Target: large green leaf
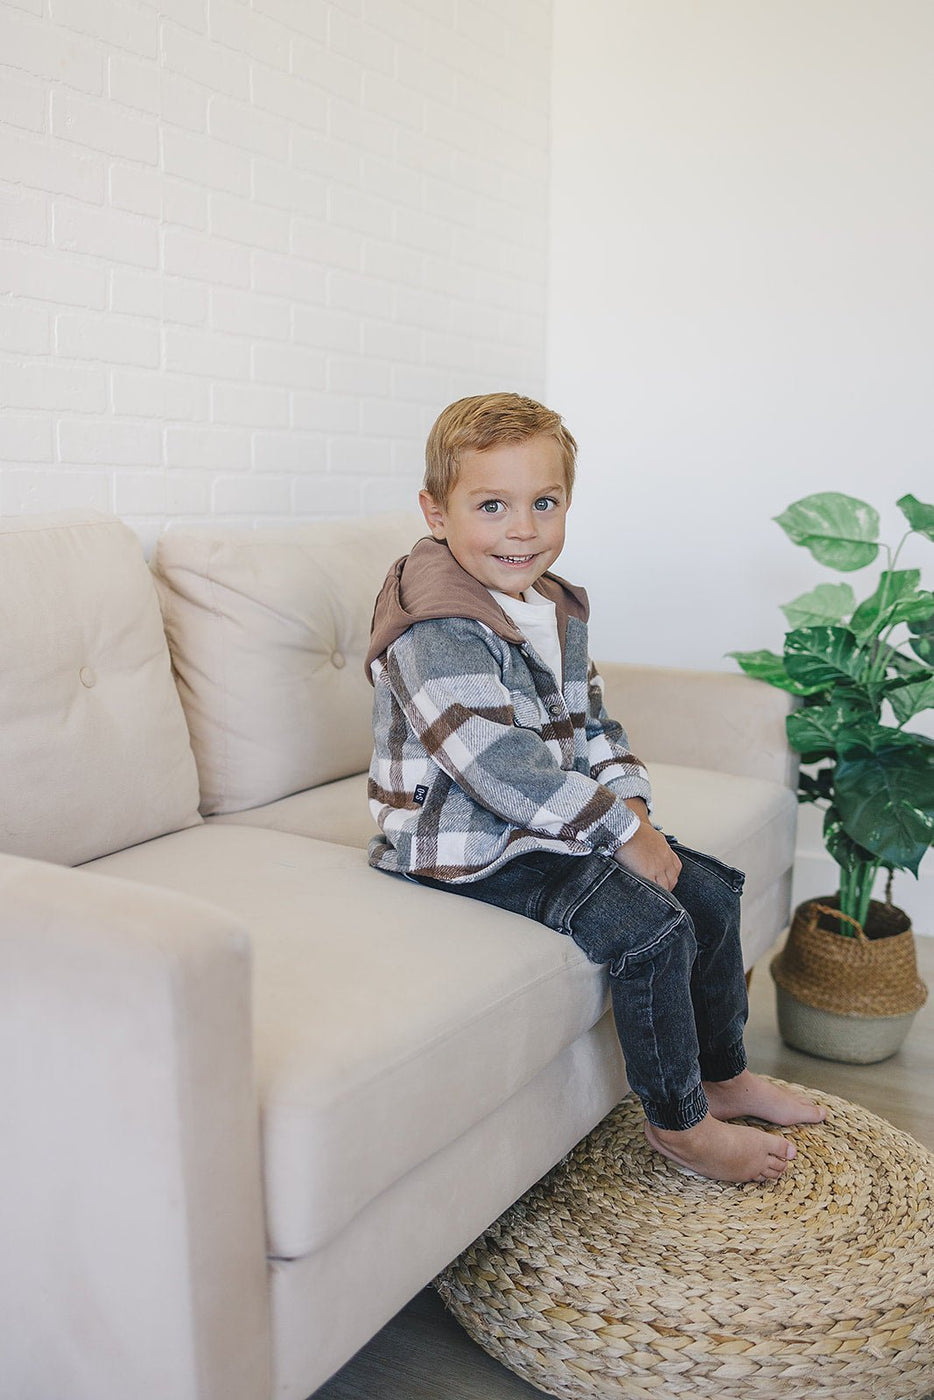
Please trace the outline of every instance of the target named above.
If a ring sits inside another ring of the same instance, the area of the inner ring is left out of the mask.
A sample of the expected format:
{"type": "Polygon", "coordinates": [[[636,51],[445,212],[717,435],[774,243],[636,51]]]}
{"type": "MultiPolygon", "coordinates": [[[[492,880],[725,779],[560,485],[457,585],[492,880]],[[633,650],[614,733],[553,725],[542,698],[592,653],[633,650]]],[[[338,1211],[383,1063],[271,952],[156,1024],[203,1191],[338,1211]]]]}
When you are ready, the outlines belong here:
{"type": "Polygon", "coordinates": [[[826,810],[823,826],[823,839],[828,852],[834,861],[847,871],[852,871],[860,866],[872,864],[877,859],[874,855],[852,839],[845,831],[838,811],[832,805],[826,810]]]}
{"type": "Polygon", "coordinates": [[[934,614],[934,595],[924,589],[919,591],[920,569],[884,571],[880,576],[876,591],[858,607],[849,625],[861,641],[899,622],[923,621],[934,614]]]}
{"type": "Polygon", "coordinates": [[[910,621],[908,625],[911,636],[908,643],[917,656],[929,667],[934,666],[934,616],[918,621],[910,621]]]}
{"type": "Polygon", "coordinates": [[[906,517],[912,529],[923,534],[929,539],[934,540],[934,505],[924,503],[917,500],[914,496],[909,494],[902,497],[896,503],[906,517]]]}
{"type": "Polygon", "coordinates": [[[756,651],[746,652],[730,652],[726,654],[735,659],[747,675],[798,695],[802,695],[806,693],[788,674],[782,657],[766,649],[761,649],[756,651]]]}
{"type": "MultiPolygon", "coordinates": [[[[894,670],[897,676],[913,681],[925,679],[932,674],[931,664],[925,664],[887,644],[880,644],[880,654],[884,654],[886,658],[886,667],[894,670]]],[[[931,635],[931,644],[934,649],[934,627],[926,623],[921,623],[920,628],[928,628],[931,635]]],[[[910,644],[914,647],[914,641],[910,639],[910,644]]]]}
{"type": "Polygon", "coordinates": [[[813,762],[825,757],[835,757],[842,747],[858,742],[871,743],[879,726],[872,711],[839,701],[826,705],[812,705],[798,710],[786,717],[786,730],[791,747],[801,754],[805,762],[813,762]]]}
{"type": "Polygon", "coordinates": [[[934,708],[934,677],[925,680],[917,681],[905,685],[894,687],[885,693],[900,724],[904,723],[915,715],[925,710],[934,708]]]}
{"type": "Polygon", "coordinates": [[[781,515],[774,518],[794,543],[806,547],[819,562],[844,572],[856,570],[873,562],[878,552],[877,542],[879,522],[878,513],[868,503],[841,493],[825,492],[809,496],[793,504],[781,515]]]}
{"type": "Polygon", "coordinates": [[[849,615],[855,607],[854,592],[848,583],[834,584],[820,584],[810,592],[800,596],[781,608],[792,628],[839,622],[849,615]]]}
{"type": "Polygon", "coordinates": [[[934,743],[923,736],[884,730],[886,736],[869,746],[860,743],[847,750],[837,765],[834,783],[835,802],[846,834],[892,868],[909,870],[917,876],[919,863],[934,838],[934,743]]]}
{"type": "Polygon", "coordinates": [[[848,628],[834,626],[819,626],[796,629],[786,635],[784,661],[787,674],[809,695],[842,683],[863,681],[869,660],[860,650],[854,635],[848,628]]]}
{"type": "Polygon", "coordinates": [[[886,620],[886,626],[901,622],[914,623],[923,622],[934,616],[934,593],[928,590],[920,589],[917,594],[899,599],[892,609],[890,615],[886,620]]]}

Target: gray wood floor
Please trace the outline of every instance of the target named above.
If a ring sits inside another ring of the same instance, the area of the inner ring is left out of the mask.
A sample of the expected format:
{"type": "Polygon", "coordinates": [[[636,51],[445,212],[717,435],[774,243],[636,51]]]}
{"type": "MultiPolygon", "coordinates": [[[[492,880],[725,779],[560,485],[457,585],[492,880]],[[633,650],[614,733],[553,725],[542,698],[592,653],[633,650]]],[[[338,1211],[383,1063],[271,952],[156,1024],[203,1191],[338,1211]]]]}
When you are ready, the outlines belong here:
{"type": "MultiPolygon", "coordinates": [[[[473,1343],[447,1313],[433,1291],[427,1288],[399,1313],[339,1372],[315,1394],[314,1400],[540,1400],[543,1394],[501,1366],[473,1343]]],[[[847,1066],[819,1060],[789,1049],[779,1039],[775,1016],[773,986],[765,959],[753,977],[747,1044],[752,1069],[839,1095],[869,1108],[934,1151],[934,938],[918,939],[920,971],[933,994],[917,1017],[904,1048],[893,1058],[874,1066],[847,1066]]]]}

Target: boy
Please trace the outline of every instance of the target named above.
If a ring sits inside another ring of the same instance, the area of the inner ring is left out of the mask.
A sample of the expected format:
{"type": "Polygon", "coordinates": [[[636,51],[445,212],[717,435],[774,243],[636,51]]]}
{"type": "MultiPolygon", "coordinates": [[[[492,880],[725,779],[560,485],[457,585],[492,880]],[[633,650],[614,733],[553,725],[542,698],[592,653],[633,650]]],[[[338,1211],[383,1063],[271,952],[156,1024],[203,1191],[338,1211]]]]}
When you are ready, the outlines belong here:
{"type": "Polygon", "coordinates": [[[603,707],[601,682],[587,656],[587,595],[549,572],[563,546],[577,447],[558,415],[518,394],[495,394],[460,400],[442,411],[428,438],[421,507],[431,534],[393,566],[377,601],[367,665],[374,685],[375,747],[369,782],[370,806],[383,833],[370,844],[372,866],[518,912],[571,935],[593,961],[608,964],[614,1015],[631,1085],[642,1101],[650,1145],[678,1165],[708,1177],[737,1182],[777,1179],[796,1152],[789,1139],[726,1120],[749,1115],[780,1125],[823,1120],[822,1108],[747,1071],[742,1036],[748,1009],[739,940],[741,874],[666,837],[649,822],[650,788],[646,772],[603,707]]]}

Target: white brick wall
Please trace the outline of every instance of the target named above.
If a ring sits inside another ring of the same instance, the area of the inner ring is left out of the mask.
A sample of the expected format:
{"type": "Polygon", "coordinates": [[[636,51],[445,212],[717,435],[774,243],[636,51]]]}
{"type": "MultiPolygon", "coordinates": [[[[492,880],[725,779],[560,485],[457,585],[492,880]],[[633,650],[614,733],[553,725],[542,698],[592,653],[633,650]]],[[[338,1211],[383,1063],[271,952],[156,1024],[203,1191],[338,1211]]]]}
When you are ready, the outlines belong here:
{"type": "Polygon", "coordinates": [[[549,73],[552,0],[120,0],[0,0],[0,510],[11,513],[87,504],[123,514],[148,544],[168,521],[212,516],[242,521],[359,513],[413,504],[427,428],[442,405],[458,395],[505,387],[544,393],[549,73]]]}

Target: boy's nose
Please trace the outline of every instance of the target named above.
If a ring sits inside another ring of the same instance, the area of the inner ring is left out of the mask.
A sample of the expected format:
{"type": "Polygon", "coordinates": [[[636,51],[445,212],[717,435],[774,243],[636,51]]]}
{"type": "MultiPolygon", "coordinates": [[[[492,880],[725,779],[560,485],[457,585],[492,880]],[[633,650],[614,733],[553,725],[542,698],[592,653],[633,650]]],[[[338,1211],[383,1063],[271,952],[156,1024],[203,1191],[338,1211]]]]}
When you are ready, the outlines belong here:
{"type": "Polygon", "coordinates": [[[534,516],[530,513],[517,513],[512,519],[507,533],[509,538],[526,539],[534,537],[536,530],[534,516]]]}

